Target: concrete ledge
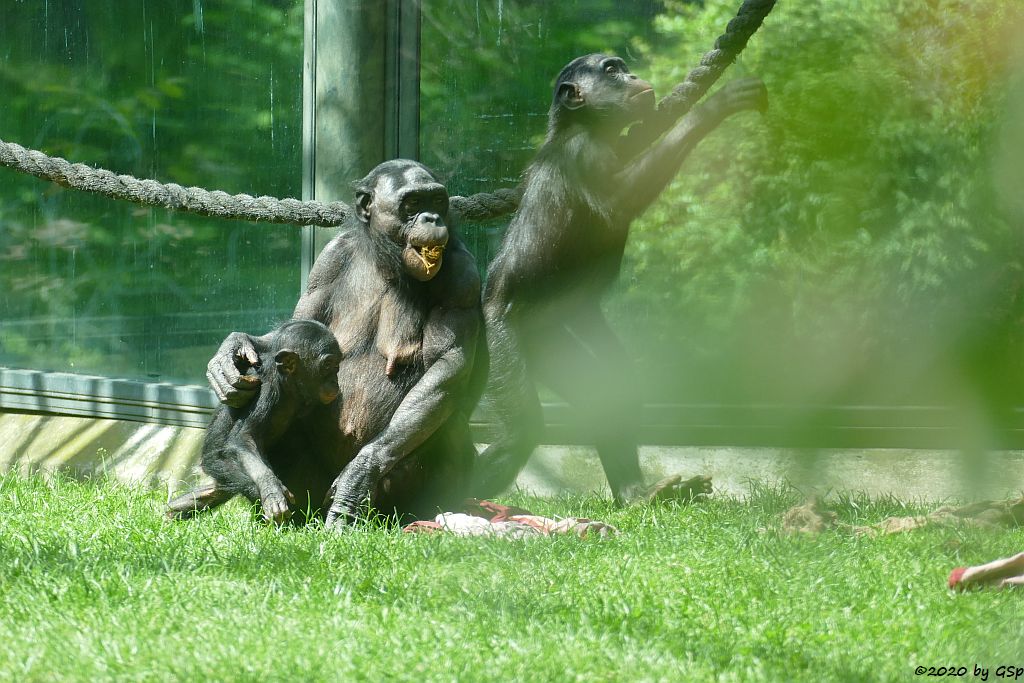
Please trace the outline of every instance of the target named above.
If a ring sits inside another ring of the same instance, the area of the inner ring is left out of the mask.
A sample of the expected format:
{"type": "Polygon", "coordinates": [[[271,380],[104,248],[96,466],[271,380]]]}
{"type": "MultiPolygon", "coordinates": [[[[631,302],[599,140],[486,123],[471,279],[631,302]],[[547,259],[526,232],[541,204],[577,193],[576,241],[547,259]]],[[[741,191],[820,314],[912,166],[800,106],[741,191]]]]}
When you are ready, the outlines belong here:
{"type": "MultiPolygon", "coordinates": [[[[791,484],[806,493],[855,492],[875,497],[891,495],[903,501],[924,500],[929,501],[995,499],[1020,496],[1024,491],[1024,451],[1003,451],[968,453],[951,450],[897,449],[806,449],[643,446],[641,450],[641,466],[648,482],[672,474],[712,476],[716,493],[739,497],[746,496],[752,483],[772,486],[791,484]]],[[[553,496],[566,491],[610,494],[596,453],[587,447],[544,446],[537,450],[515,484],[521,489],[542,496],[553,496]]]]}
{"type": "Polygon", "coordinates": [[[152,483],[190,478],[198,461],[205,429],[150,424],[131,421],[15,413],[0,413],[0,471],[15,470],[26,472],[63,470],[82,475],[105,473],[125,481],[152,483]]]}
{"type": "MultiPolygon", "coordinates": [[[[675,472],[688,476],[703,474],[712,476],[717,492],[740,497],[748,493],[751,482],[776,486],[786,481],[805,491],[836,491],[863,492],[872,496],[893,495],[903,500],[920,499],[927,500],[997,498],[1020,495],[1024,488],[1024,451],[1000,451],[970,455],[950,450],[892,449],[796,449],[644,446],[641,450],[641,464],[649,482],[675,472]]],[[[198,428],[156,425],[131,421],[0,412],[0,471],[44,472],[60,469],[83,475],[104,473],[122,480],[175,488],[195,479],[204,430],[198,428]]],[[[609,495],[598,458],[591,448],[579,446],[544,446],[538,449],[516,482],[516,487],[542,496],[591,492],[609,495]]]]}

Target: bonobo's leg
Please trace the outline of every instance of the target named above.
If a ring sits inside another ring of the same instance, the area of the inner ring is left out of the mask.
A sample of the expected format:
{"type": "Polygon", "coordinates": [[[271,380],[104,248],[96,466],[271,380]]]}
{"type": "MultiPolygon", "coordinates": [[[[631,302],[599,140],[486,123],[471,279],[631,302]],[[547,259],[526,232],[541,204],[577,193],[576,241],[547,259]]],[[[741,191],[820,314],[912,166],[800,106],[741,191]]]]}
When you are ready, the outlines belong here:
{"type": "Polygon", "coordinates": [[[422,502],[412,511],[420,517],[459,509],[468,494],[471,478],[477,457],[477,453],[470,429],[468,416],[461,411],[449,418],[443,428],[439,429],[436,436],[438,446],[437,453],[430,462],[431,470],[427,479],[422,485],[423,490],[418,498],[422,502]]]}
{"type": "Polygon", "coordinates": [[[282,524],[290,515],[289,501],[294,498],[255,450],[255,446],[245,436],[236,436],[237,442],[230,442],[213,457],[204,457],[203,468],[211,476],[224,488],[244,496],[252,502],[261,502],[264,519],[282,524]]]}
{"type": "Polygon", "coordinates": [[[645,490],[638,460],[637,445],[637,432],[640,416],[640,396],[636,386],[636,370],[626,351],[597,308],[587,311],[580,311],[567,323],[548,327],[530,334],[527,348],[533,377],[567,401],[583,424],[586,433],[593,439],[615,500],[621,504],[643,495],[645,490]]]}
{"type": "Polygon", "coordinates": [[[495,421],[496,434],[492,442],[478,457],[474,465],[471,490],[472,495],[483,498],[499,494],[511,485],[539,442],[543,424],[541,408],[536,389],[529,375],[525,353],[518,331],[508,324],[508,317],[487,316],[487,336],[490,358],[490,371],[484,405],[495,421]]]}
{"type": "Polygon", "coordinates": [[[394,467],[380,482],[373,503],[378,512],[389,515],[395,512],[397,521],[405,523],[418,519],[431,519],[439,513],[460,510],[467,495],[469,480],[476,456],[467,418],[462,413],[456,413],[411,454],[394,467]]]}
{"type": "Polygon", "coordinates": [[[191,519],[200,513],[214,508],[230,500],[235,494],[220,488],[215,484],[209,484],[197,488],[180,495],[168,503],[167,516],[171,519],[191,519]]]}
{"type": "Polygon", "coordinates": [[[638,457],[638,430],[641,418],[642,396],[638,389],[636,368],[624,347],[598,309],[582,312],[563,325],[546,330],[543,335],[533,335],[544,348],[529,354],[536,379],[566,400],[584,423],[585,433],[591,434],[614,497],[618,503],[643,503],[664,500],[690,501],[712,493],[712,482],[708,476],[697,476],[684,480],[678,475],[666,477],[650,485],[644,485],[638,457]]]}
{"type": "Polygon", "coordinates": [[[315,519],[322,519],[326,510],[324,502],[328,489],[338,473],[348,462],[341,451],[342,441],[339,437],[338,405],[317,407],[313,413],[295,423],[264,453],[268,463],[285,487],[294,497],[292,523],[305,524],[315,519]]]}

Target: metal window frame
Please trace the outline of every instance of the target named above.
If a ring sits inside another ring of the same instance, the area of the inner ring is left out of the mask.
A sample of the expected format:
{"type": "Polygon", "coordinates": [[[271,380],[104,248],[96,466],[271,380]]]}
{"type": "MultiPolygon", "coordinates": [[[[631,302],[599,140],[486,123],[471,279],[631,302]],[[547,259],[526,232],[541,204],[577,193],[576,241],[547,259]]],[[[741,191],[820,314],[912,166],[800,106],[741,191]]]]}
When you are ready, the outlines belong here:
{"type": "MultiPolygon", "coordinates": [[[[640,439],[643,444],[670,446],[741,446],[811,448],[917,448],[944,449],[960,447],[970,451],[978,442],[966,433],[956,411],[950,407],[926,406],[849,406],[652,404],[644,407],[640,439]]],[[[11,412],[103,418],[201,428],[206,426],[218,401],[207,387],[143,382],[104,377],[0,368],[0,409],[11,412]]],[[[548,403],[543,406],[545,426],[543,442],[557,444],[587,444],[586,432],[575,424],[569,407],[561,403],[548,403]]],[[[990,436],[992,448],[1021,449],[1024,445],[1024,407],[1010,410],[990,436]]],[[[490,442],[494,423],[483,410],[478,410],[470,421],[475,441],[490,442]]]]}

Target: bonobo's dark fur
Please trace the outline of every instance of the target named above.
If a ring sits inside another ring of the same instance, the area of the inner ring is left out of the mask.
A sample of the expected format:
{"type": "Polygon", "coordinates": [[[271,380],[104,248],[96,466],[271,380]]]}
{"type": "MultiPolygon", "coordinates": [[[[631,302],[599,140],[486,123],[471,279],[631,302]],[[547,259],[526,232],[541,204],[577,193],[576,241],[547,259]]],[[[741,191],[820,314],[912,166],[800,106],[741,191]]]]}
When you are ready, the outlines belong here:
{"type": "Polygon", "coordinates": [[[329,408],[338,397],[338,368],[342,356],[337,342],[328,327],[313,320],[289,321],[266,335],[252,340],[259,362],[249,369],[260,380],[258,397],[243,408],[218,407],[208,428],[202,449],[202,469],[214,479],[215,484],[186,493],[169,503],[169,516],[185,518],[223,503],[238,494],[261,504],[264,518],[268,521],[283,522],[290,514],[288,502],[293,497],[277,475],[296,466],[290,460],[304,455],[271,450],[287,430],[297,424],[310,430],[337,413],[329,408]]]}
{"type": "Polygon", "coordinates": [[[534,381],[544,384],[571,403],[592,435],[614,496],[620,503],[646,495],[637,458],[635,431],[639,402],[633,365],[600,310],[600,296],[618,274],[630,223],[660,194],[696,143],[728,116],[742,110],[766,108],[765,87],[754,78],[728,84],[678,122],[666,120],[662,138],[646,149],[622,149],[623,128],[651,114],[655,100],[651,85],[630,73],[622,59],[593,53],[573,60],[559,74],[549,115],[548,136],[526,173],[524,195],[488,273],[483,302],[492,371],[485,396],[499,423],[499,435],[475,465],[474,495],[490,496],[509,485],[538,442],[543,422],[534,381]]]}
{"type": "MultiPolygon", "coordinates": [[[[473,258],[448,225],[448,194],[430,171],[416,162],[400,160],[383,163],[357,184],[355,208],[351,221],[323,250],[310,272],[307,289],[296,306],[294,318],[322,321],[336,336],[343,355],[338,377],[342,398],[338,421],[324,432],[289,430],[277,448],[318,453],[317,464],[283,482],[295,494],[298,506],[308,503],[314,511],[328,498],[327,526],[340,525],[355,517],[367,497],[378,511],[428,516],[461,500],[476,453],[468,430],[468,418],[482,390],[486,369],[486,347],[483,341],[479,275],[473,258]]],[[[250,360],[252,338],[233,332],[210,362],[208,378],[222,400],[235,402],[247,399],[240,376],[250,360]]]]}

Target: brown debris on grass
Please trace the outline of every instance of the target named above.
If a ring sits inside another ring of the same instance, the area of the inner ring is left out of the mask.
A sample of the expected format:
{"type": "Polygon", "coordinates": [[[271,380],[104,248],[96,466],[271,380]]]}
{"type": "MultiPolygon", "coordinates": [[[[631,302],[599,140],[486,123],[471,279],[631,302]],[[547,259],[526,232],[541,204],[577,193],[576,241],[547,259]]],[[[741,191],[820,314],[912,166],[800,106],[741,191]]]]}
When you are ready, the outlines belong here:
{"type": "Polygon", "coordinates": [[[861,526],[846,524],[838,521],[834,512],[828,511],[817,496],[810,498],[805,504],[791,508],[783,516],[782,529],[787,534],[801,533],[816,534],[831,529],[866,535],[883,535],[905,532],[925,527],[966,525],[983,528],[997,528],[1024,524],[1024,498],[1006,501],[983,501],[961,506],[943,506],[926,515],[889,517],[873,525],[861,526]]]}

